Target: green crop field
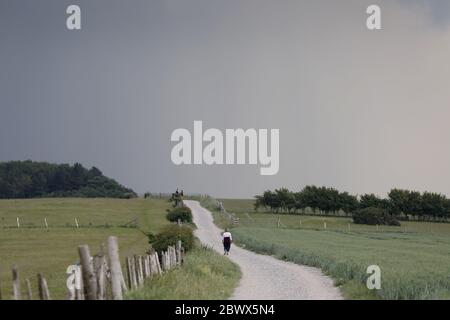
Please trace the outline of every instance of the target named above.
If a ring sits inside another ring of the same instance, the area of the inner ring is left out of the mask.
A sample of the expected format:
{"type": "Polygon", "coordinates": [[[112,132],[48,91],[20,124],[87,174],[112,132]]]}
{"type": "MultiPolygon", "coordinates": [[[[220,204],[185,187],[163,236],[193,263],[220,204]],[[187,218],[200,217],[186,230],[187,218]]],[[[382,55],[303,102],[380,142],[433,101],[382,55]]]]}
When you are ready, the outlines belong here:
{"type": "Polygon", "coordinates": [[[148,246],[147,238],[139,229],[146,231],[157,232],[163,225],[170,223],[165,219],[166,211],[170,206],[167,200],[153,199],[131,199],[127,200],[115,199],[69,199],[0,200],[0,287],[4,299],[9,299],[11,295],[11,266],[17,264],[22,284],[24,279],[29,278],[33,286],[33,291],[36,297],[37,273],[42,272],[47,280],[51,297],[55,299],[64,299],[66,295],[66,270],[69,265],[78,262],[77,245],[88,244],[93,254],[97,252],[101,244],[105,242],[108,236],[113,235],[118,236],[121,259],[130,254],[143,253],[148,246]],[[20,228],[17,227],[17,217],[19,217],[20,228]],[[78,221],[79,229],[75,225],[75,217],[78,221]],[[44,218],[49,228],[45,228],[44,218]]]}
{"type": "MultiPolygon", "coordinates": [[[[274,255],[279,258],[318,267],[335,279],[337,285],[340,285],[347,298],[419,299],[450,299],[450,224],[423,222],[403,222],[401,227],[372,226],[352,224],[352,218],[324,216],[315,216],[295,214],[276,214],[253,211],[253,200],[232,200],[226,199],[222,202],[227,211],[235,213],[239,220],[238,225],[233,227],[233,235],[238,244],[256,251],[274,255]],[[370,291],[365,287],[366,269],[370,265],[378,265],[381,269],[381,290],[370,291]]],[[[224,226],[227,220],[216,211],[215,218],[217,224],[224,226]]]]}

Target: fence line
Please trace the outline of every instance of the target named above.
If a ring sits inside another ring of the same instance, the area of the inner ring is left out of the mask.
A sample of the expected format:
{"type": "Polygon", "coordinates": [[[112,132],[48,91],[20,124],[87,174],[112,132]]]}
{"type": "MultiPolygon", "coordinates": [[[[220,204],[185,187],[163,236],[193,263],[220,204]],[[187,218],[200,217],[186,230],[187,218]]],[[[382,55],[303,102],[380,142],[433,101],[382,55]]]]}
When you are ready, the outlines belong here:
{"type": "MultiPolygon", "coordinates": [[[[109,236],[108,242],[107,255],[102,245],[97,255],[91,256],[88,244],[78,246],[78,252],[80,259],[80,266],[74,270],[67,280],[68,292],[68,300],[122,300],[125,293],[129,290],[134,290],[143,286],[146,279],[157,276],[183,264],[185,259],[185,251],[180,240],[173,246],[169,246],[165,251],[157,252],[153,250],[143,255],[134,255],[125,257],[127,281],[125,279],[120,262],[118,240],[116,236],[109,236]]],[[[17,266],[12,266],[12,299],[17,300],[22,300],[22,291],[18,268],[17,266]]],[[[40,300],[50,300],[50,294],[46,279],[42,273],[38,273],[37,277],[38,285],[38,296],[40,300]]],[[[33,296],[30,279],[25,279],[26,294],[24,295],[27,299],[32,300],[33,296]]],[[[0,301],[2,298],[2,294],[0,289],[0,301]]]]}
{"type": "Polygon", "coordinates": [[[54,223],[45,216],[43,217],[27,217],[27,220],[23,217],[16,217],[16,219],[10,218],[6,219],[2,216],[0,224],[0,228],[7,229],[43,229],[66,228],[70,229],[77,228],[75,229],[84,228],[131,228],[139,228],[139,221],[137,217],[135,217],[129,221],[119,222],[111,222],[113,223],[94,221],[85,221],[82,223],[78,221],[77,217],[73,217],[73,220],[59,221],[54,223]]]}
{"type": "Polygon", "coordinates": [[[225,214],[229,221],[232,225],[235,225],[239,223],[239,217],[235,217],[237,216],[233,213],[230,213],[226,210],[221,201],[217,200],[216,199],[217,205],[222,213],[225,214]]]}

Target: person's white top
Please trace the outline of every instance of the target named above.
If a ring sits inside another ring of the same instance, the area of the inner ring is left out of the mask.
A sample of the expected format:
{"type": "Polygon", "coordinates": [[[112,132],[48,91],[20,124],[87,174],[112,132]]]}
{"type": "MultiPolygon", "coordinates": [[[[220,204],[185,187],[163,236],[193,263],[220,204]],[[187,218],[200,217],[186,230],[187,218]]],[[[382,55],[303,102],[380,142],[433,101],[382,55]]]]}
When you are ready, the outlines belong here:
{"type": "Polygon", "coordinates": [[[224,232],[222,235],[222,239],[226,238],[230,238],[230,240],[232,240],[232,236],[230,232],[224,232]]]}

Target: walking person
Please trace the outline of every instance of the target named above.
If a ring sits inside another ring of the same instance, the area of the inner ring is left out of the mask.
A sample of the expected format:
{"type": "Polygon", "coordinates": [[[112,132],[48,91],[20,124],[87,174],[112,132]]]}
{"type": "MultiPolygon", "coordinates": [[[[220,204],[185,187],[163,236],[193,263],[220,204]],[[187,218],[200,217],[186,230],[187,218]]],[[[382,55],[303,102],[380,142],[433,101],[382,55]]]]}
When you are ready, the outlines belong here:
{"type": "Polygon", "coordinates": [[[231,233],[225,227],[225,230],[222,235],[222,241],[224,249],[224,255],[228,255],[230,250],[231,244],[233,242],[231,233]]]}

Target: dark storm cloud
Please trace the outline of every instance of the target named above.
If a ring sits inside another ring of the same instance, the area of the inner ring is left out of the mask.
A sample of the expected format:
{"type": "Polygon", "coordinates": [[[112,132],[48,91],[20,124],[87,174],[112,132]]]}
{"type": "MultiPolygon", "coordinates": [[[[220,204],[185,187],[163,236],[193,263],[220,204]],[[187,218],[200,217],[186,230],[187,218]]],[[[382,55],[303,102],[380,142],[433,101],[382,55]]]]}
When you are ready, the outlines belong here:
{"type": "Polygon", "coordinates": [[[371,33],[365,29],[365,9],[372,1],[179,0],[129,1],[10,1],[0,0],[0,160],[29,159],[57,162],[81,162],[87,166],[96,165],[106,173],[138,191],[168,191],[179,186],[191,191],[223,196],[250,196],[268,188],[281,187],[300,188],[306,184],[329,185],[356,193],[373,192],[382,194],[392,186],[440,191],[449,194],[450,129],[446,122],[450,115],[448,86],[450,45],[449,8],[445,1],[378,1],[382,8],[383,30],[371,33]],[[272,177],[260,177],[258,166],[174,166],[170,160],[170,133],[177,128],[192,128],[193,120],[202,120],[207,128],[280,128],[280,173],[272,177]],[[68,31],[65,27],[65,8],[70,4],[80,4],[82,11],[82,31],[68,31]]]}

